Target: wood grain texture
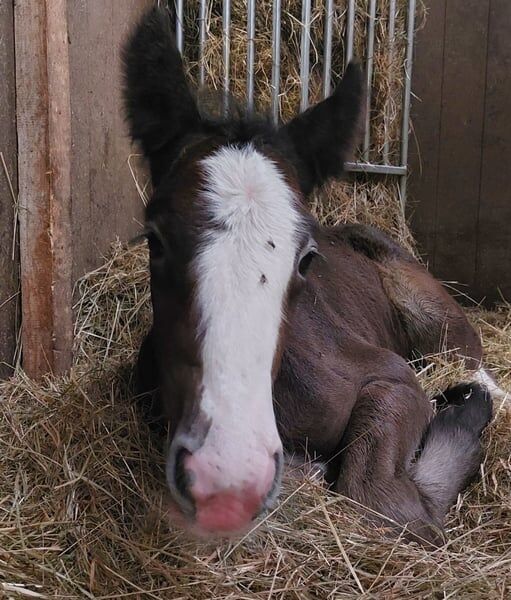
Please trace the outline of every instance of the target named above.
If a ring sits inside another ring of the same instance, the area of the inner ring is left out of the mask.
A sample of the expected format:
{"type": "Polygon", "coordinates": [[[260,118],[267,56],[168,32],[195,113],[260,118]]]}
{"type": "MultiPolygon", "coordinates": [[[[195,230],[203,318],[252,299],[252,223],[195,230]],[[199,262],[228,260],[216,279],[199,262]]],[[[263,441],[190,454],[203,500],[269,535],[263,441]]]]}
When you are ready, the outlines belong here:
{"type": "Polygon", "coordinates": [[[19,266],[17,246],[13,246],[14,222],[15,217],[14,202],[11,191],[11,184],[16,197],[17,191],[17,144],[16,135],[14,29],[13,0],[0,0],[0,80],[2,84],[0,88],[0,152],[4,156],[5,168],[0,160],[0,378],[7,376],[11,371],[16,345],[16,340],[19,318],[18,270],[19,266]]]}
{"type": "Polygon", "coordinates": [[[120,51],[123,41],[134,21],[153,0],[113,0],[106,2],[56,0],[48,1],[16,2],[15,10],[16,85],[18,120],[20,199],[20,258],[22,275],[23,365],[29,375],[37,377],[48,371],[62,373],[70,366],[72,358],[72,288],[78,276],[97,265],[115,237],[126,240],[139,227],[135,219],[142,214],[142,205],[126,164],[131,149],[122,117],[120,51]]]}
{"type": "Polygon", "coordinates": [[[443,101],[441,119],[438,178],[435,261],[435,274],[443,280],[456,280],[462,285],[473,291],[475,282],[476,245],[484,116],[485,104],[486,61],[488,35],[488,22],[489,0],[450,0],[446,5],[445,46],[443,72],[443,101]]]}
{"type": "Polygon", "coordinates": [[[484,130],[483,139],[479,215],[478,224],[475,293],[478,298],[485,297],[490,302],[504,298],[511,302],[511,170],[508,164],[511,154],[511,38],[509,31],[511,20],[511,2],[507,0],[492,0],[490,5],[484,130]]]}
{"type": "Polygon", "coordinates": [[[130,29],[152,0],[110,0],[106,2],[88,2],[84,0],[68,1],[68,17],[70,44],[72,127],[72,205],[73,241],[75,248],[73,280],[97,266],[115,238],[128,239],[138,231],[143,209],[127,164],[128,157],[133,150],[128,139],[122,111],[120,49],[130,29]]]}
{"type": "Polygon", "coordinates": [[[413,126],[410,144],[410,169],[409,198],[407,205],[407,212],[421,252],[429,267],[434,271],[435,267],[435,251],[437,227],[438,177],[441,127],[445,25],[446,7],[444,3],[430,2],[425,26],[417,32],[414,70],[413,91],[416,97],[412,102],[412,110],[411,115],[413,126]]]}
{"type": "Polygon", "coordinates": [[[70,178],[69,89],[65,0],[49,2],[17,2],[15,7],[16,89],[18,144],[20,255],[21,274],[23,367],[30,376],[39,377],[47,372],[61,373],[71,365],[72,326],[71,307],[72,283],[70,277],[72,260],[70,238],[70,178]]]}
{"type": "Polygon", "coordinates": [[[49,227],[48,131],[48,98],[46,62],[46,18],[44,2],[23,2],[15,5],[16,86],[17,104],[19,203],[21,281],[23,322],[22,337],[24,367],[29,375],[35,376],[53,368],[52,343],[53,328],[51,242],[49,227]]]}
{"type": "Polygon", "coordinates": [[[73,337],[72,294],[73,284],[72,277],[73,251],[75,247],[71,237],[71,120],[68,41],[66,6],[68,0],[53,0],[47,4],[47,36],[48,110],[48,139],[50,190],[49,202],[50,226],[52,245],[53,327],[53,370],[58,373],[63,373],[71,366],[73,337]]]}
{"type": "Polygon", "coordinates": [[[446,3],[438,3],[428,0],[426,4],[429,12],[426,27],[417,34],[413,88],[421,100],[413,102],[413,120],[419,151],[411,154],[410,208],[411,223],[432,272],[441,279],[459,283],[459,289],[477,301],[484,300],[489,305],[503,297],[511,297],[511,233],[508,224],[511,218],[510,185],[511,174],[505,162],[511,151],[511,120],[508,115],[511,95],[511,40],[505,29],[511,19],[511,4],[505,0],[453,0],[446,3]]]}

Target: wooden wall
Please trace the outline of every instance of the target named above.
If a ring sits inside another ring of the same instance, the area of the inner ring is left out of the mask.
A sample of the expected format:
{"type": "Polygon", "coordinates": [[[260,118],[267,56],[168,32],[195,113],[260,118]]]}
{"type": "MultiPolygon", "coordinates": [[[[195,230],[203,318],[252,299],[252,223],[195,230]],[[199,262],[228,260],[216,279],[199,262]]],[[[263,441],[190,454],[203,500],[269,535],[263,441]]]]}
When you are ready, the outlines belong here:
{"type": "MultiPolygon", "coordinates": [[[[57,373],[65,371],[71,365],[73,324],[72,305],[72,288],[78,277],[98,265],[116,237],[126,240],[139,229],[143,206],[127,164],[131,149],[122,115],[121,88],[121,47],[127,33],[143,11],[154,0],[110,0],[106,2],[79,0],[36,0],[17,2],[0,3],[12,14],[14,7],[14,32],[18,157],[21,293],[23,366],[29,375],[37,376],[49,371],[57,373]]],[[[14,81],[13,64],[8,66],[10,79],[14,81]]],[[[16,154],[16,147],[11,147],[9,153],[12,159],[16,154]]],[[[12,33],[6,44],[12,46],[12,33]]]]}
{"type": "Polygon", "coordinates": [[[127,33],[152,0],[109,0],[105,2],[92,2],[88,0],[73,0],[67,2],[69,46],[72,149],[71,175],[72,187],[72,237],[75,250],[73,260],[73,280],[97,266],[116,235],[126,241],[139,229],[143,206],[129,170],[127,160],[132,151],[127,135],[122,111],[120,49],[127,33]]]}
{"type": "Polygon", "coordinates": [[[13,255],[14,203],[9,183],[10,178],[15,196],[17,192],[16,127],[15,110],[14,41],[13,0],[0,0],[0,151],[4,157],[5,165],[0,160],[0,377],[5,376],[9,371],[8,365],[12,364],[15,350],[19,300],[18,289],[18,266],[17,248],[14,248],[14,260],[13,255]]]}
{"type": "Polygon", "coordinates": [[[489,304],[504,297],[511,301],[511,169],[508,164],[511,157],[511,37],[508,32],[511,21],[511,2],[507,0],[450,0],[445,2],[427,1],[428,14],[425,27],[417,33],[413,79],[413,89],[418,98],[412,106],[413,129],[417,144],[412,140],[409,214],[412,218],[412,227],[433,273],[442,280],[459,282],[458,288],[478,301],[484,300],[489,304]]]}

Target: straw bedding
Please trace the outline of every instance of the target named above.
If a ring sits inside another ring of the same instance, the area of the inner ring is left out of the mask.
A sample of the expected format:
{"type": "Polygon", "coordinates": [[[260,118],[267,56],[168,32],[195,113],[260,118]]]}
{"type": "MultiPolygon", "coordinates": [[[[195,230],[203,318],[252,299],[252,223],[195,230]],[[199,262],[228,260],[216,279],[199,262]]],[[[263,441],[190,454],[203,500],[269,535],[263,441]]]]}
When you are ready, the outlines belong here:
{"type": "MultiPolygon", "coordinates": [[[[348,499],[328,493],[310,468],[286,473],[280,505],[250,536],[238,543],[200,544],[173,530],[167,521],[162,448],[141,421],[133,397],[132,368],[140,341],[151,320],[145,245],[128,247],[117,244],[102,267],[84,277],[76,288],[76,362],[69,376],[35,383],[20,373],[0,387],[0,598],[146,598],[193,599],[294,598],[315,599],[364,597],[371,598],[505,598],[511,594],[511,412],[504,405],[497,405],[495,418],[484,438],[485,456],[480,478],[460,498],[447,517],[447,546],[432,552],[385,537],[381,531],[363,524],[348,499]]],[[[358,179],[332,186],[312,202],[315,212],[327,222],[358,220],[379,225],[411,248],[411,237],[397,207],[395,183],[384,178],[358,179]]],[[[470,318],[483,335],[487,363],[503,387],[511,387],[511,306],[505,305],[492,312],[472,308],[470,318]]],[[[432,357],[419,378],[431,394],[464,377],[463,368],[441,355],[432,357]]],[[[281,102],[296,103],[292,97],[295,81],[292,67],[282,65],[290,84],[281,102]]],[[[233,2],[233,15],[239,14],[241,3],[233,2]]],[[[376,96],[385,95],[385,89],[378,86],[376,96]]],[[[242,69],[242,58],[232,60],[242,69]]],[[[297,41],[291,30],[287,38],[297,41]]],[[[288,56],[297,55],[294,46],[288,56]]]]}
{"type": "MultiPolygon", "coordinates": [[[[363,593],[372,598],[505,598],[511,591],[509,569],[511,562],[511,413],[502,406],[496,406],[496,417],[483,441],[486,451],[481,480],[470,487],[450,512],[447,524],[448,544],[434,553],[384,537],[379,531],[362,524],[348,499],[328,493],[310,470],[287,474],[279,508],[251,536],[239,543],[197,544],[169,526],[165,513],[163,458],[160,448],[138,416],[131,388],[131,371],[138,344],[150,320],[145,248],[117,246],[106,264],[83,279],[78,289],[77,363],[68,377],[35,383],[19,375],[0,386],[0,588],[7,597],[41,597],[116,598],[124,594],[142,598],[321,598],[350,598],[363,593]]],[[[511,383],[511,306],[503,306],[495,312],[471,311],[472,320],[484,336],[488,364],[504,386],[511,383]]],[[[463,377],[462,368],[436,355],[421,376],[426,389],[432,393],[463,377]]]]}

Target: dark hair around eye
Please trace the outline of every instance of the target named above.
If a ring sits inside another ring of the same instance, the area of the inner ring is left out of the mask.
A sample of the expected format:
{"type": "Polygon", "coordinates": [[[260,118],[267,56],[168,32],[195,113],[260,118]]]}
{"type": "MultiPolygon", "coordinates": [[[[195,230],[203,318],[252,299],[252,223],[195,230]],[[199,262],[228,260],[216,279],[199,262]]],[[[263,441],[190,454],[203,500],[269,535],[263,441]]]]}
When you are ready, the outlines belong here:
{"type": "Polygon", "coordinates": [[[314,259],[318,253],[315,248],[311,248],[301,257],[298,266],[298,271],[299,275],[303,278],[305,277],[314,259]]]}

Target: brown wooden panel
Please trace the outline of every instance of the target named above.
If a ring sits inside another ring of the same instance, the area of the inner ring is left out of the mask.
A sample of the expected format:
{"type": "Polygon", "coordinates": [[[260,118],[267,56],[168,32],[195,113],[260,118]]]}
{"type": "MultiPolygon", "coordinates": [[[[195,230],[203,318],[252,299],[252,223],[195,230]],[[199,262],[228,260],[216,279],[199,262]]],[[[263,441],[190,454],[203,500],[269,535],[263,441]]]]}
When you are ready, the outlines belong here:
{"type": "Polygon", "coordinates": [[[410,142],[410,174],[409,197],[407,201],[407,212],[421,252],[430,268],[434,271],[437,208],[438,196],[437,192],[440,143],[440,131],[442,98],[445,22],[445,3],[434,2],[430,0],[427,4],[427,19],[424,27],[417,32],[415,46],[415,55],[413,75],[413,92],[415,97],[412,102],[412,138],[410,142]]]}
{"type": "Polygon", "coordinates": [[[70,366],[72,341],[71,281],[70,268],[72,262],[70,232],[70,159],[71,150],[68,63],[68,44],[65,11],[65,0],[53,0],[53,3],[37,2],[19,2],[15,4],[16,96],[18,144],[20,251],[21,270],[23,367],[30,376],[37,377],[48,371],[63,372],[70,366]]]}
{"type": "Polygon", "coordinates": [[[510,116],[511,100],[511,37],[508,31],[511,23],[511,2],[507,0],[492,0],[490,9],[485,114],[481,179],[481,190],[477,247],[476,277],[474,287],[477,294],[491,302],[500,299],[499,289],[508,301],[511,301],[511,170],[508,164],[511,154],[511,120],[510,116]]]}
{"type": "Polygon", "coordinates": [[[434,273],[443,280],[455,279],[473,290],[475,278],[476,248],[475,240],[478,216],[486,70],[486,59],[488,35],[487,26],[490,0],[450,0],[446,4],[445,41],[443,75],[443,101],[441,121],[438,179],[438,203],[436,225],[436,239],[434,273]]]}
{"type": "Polygon", "coordinates": [[[17,248],[13,248],[14,216],[14,205],[9,178],[15,195],[17,194],[17,153],[15,111],[15,77],[13,0],[0,0],[0,82],[0,148],[4,161],[0,161],[0,378],[11,372],[8,366],[12,364],[15,350],[18,319],[18,266],[17,248]]]}
{"type": "Polygon", "coordinates": [[[121,89],[120,49],[123,41],[135,21],[153,0],[110,0],[106,2],[89,2],[85,0],[68,1],[68,20],[70,44],[72,128],[73,153],[72,158],[72,214],[75,255],[73,274],[74,279],[96,266],[116,236],[127,240],[138,228],[136,221],[142,215],[142,205],[128,168],[127,159],[132,150],[127,136],[122,114],[121,89]]]}
{"type": "Polygon", "coordinates": [[[69,2],[65,0],[39,1],[15,3],[14,15],[16,66],[16,96],[20,214],[20,254],[22,293],[22,322],[23,366],[30,375],[36,377],[48,371],[63,372],[70,366],[72,353],[72,288],[75,277],[101,259],[100,254],[117,235],[124,238],[134,229],[133,216],[140,212],[140,204],[125,161],[130,151],[120,115],[120,79],[119,48],[128,28],[147,3],[128,0],[105,2],[69,2]],[[68,20],[71,16],[74,28],[68,30],[68,20]]]}
{"type": "Polygon", "coordinates": [[[49,232],[49,182],[46,174],[49,169],[47,151],[47,113],[46,36],[45,12],[43,2],[16,3],[15,10],[18,150],[20,243],[22,293],[24,364],[30,375],[52,368],[52,335],[53,319],[51,299],[51,242],[49,232]]]}

